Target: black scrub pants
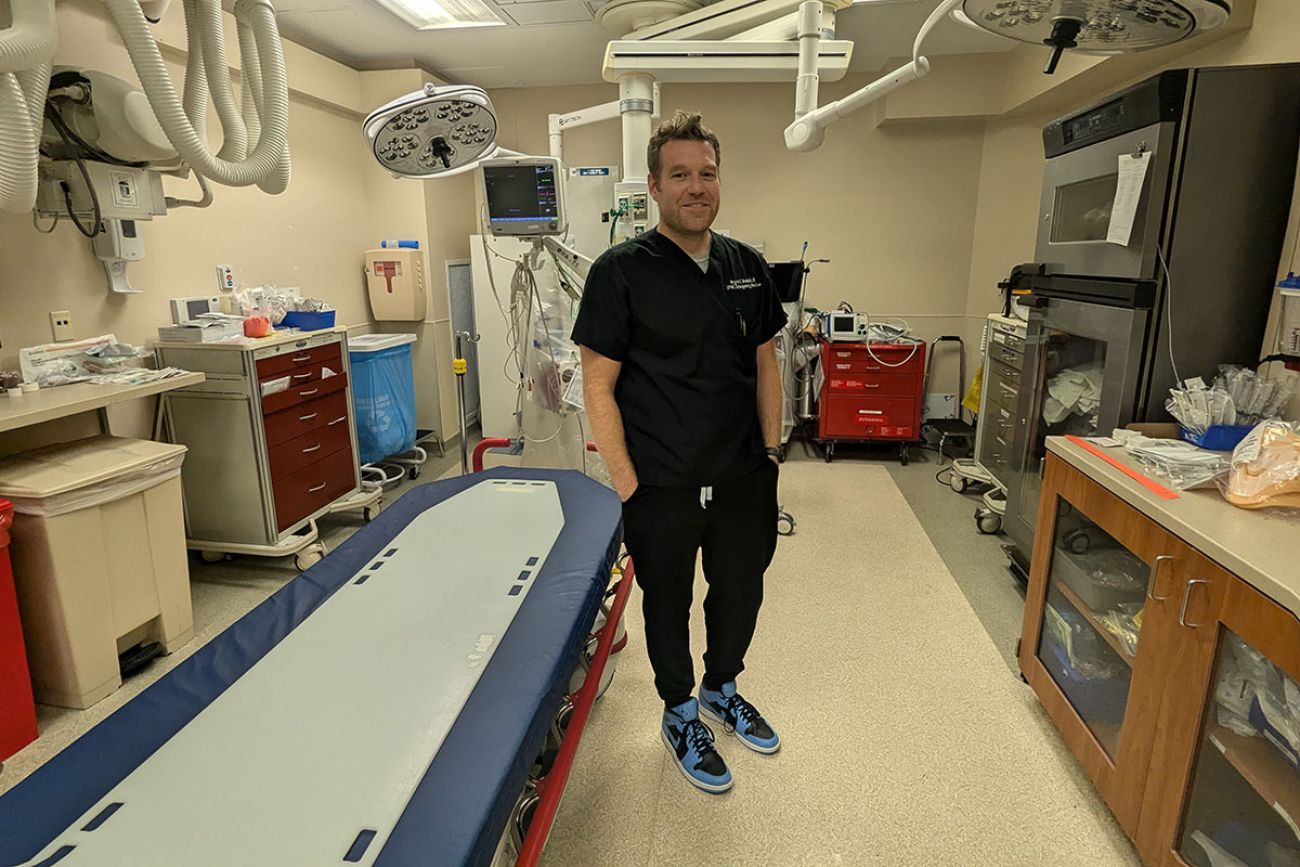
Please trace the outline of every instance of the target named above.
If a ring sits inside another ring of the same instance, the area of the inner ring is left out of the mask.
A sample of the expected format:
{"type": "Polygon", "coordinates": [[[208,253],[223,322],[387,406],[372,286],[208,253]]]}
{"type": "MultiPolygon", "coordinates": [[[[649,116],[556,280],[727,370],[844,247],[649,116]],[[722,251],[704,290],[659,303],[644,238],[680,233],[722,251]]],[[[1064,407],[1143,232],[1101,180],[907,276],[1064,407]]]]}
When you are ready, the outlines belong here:
{"type": "Polygon", "coordinates": [[[647,649],[655,675],[656,688],[669,709],[688,700],[696,683],[689,636],[689,623],[697,553],[703,552],[703,570],[709,587],[704,603],[707,639],[704,686],[715,690],[744,670],[743,659],[753,636],[763,596],[763,576],[773,557],[777,541],[777,465],[766,459],[763,466],[738,480],[709,489],[639,486],[623,507],[626,546],[634,562],[637,580],[642,590],[647,649]]]}

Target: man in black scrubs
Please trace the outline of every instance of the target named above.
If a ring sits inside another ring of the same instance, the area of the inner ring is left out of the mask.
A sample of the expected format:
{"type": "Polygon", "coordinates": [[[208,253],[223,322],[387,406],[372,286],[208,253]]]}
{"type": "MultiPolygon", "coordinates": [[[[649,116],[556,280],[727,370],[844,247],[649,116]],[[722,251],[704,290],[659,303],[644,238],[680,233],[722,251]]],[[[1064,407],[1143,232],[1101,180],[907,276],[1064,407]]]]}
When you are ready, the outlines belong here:
{"type": "Polygon", "coordinates": [[[689,782],[708,792],[730,789],[733,779],[699,713],[719,721],[751,750],[774,754],[780,739],[755,707],[738,694],[735,681],[752,638],[762,600],[763,576],[775,552],[782,389],[773,339],[787,321],[763,258],[752,248],[709,231],[720,205],[720,144],[697,115],[679,111],[651,137],[648,154],[650,192],[661,211],[659,226],[604,253],[591,268],[572,338],[582,347],[585,404],[597,444],[623,504],[625,538],[642,589],[647,648],[665,709],[660,734],[689,782]],[[707,639],[704,676],[697,703],[689,627],[696,559],[701,550],[708,591],[704,604],[707,639]]]}

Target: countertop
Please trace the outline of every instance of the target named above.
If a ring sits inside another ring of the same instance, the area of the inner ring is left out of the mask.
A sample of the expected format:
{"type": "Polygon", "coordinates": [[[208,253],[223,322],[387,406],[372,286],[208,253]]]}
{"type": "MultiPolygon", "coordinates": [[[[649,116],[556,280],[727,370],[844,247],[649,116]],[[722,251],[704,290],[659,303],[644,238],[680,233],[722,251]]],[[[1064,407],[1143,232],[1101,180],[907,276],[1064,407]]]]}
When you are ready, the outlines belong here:
{"type": "Polygon", "coordinates": [[[169,349],[185,349],[251,351],[294,343],[333,334],[346,335],[349,330],[347,326],[339,325],[333,327],[308,331],[277,331],[264,338],[251,338],[245,337],[219,342],[207,343],[180,341],[154,341],[150,346],[169,349]]]}
{"type": "MultiPolygon", "coordinates": [[[[1178,492],[1178,499],[1166,500],[1083,447],[1061,437],[1049,437],[1046,444],[1049,450],[1224,568],[1300,617],[1300,518],[1275,510],[1246,510],[1229,504],[1215,489],[1178,492]]],[[[1123,448],[1100,449],[1108,456],[1143,475],[1147,475],[1123,448]]]]}
{"type": "Polygon", "coordinates": [[[187,373],[178,376],[138,385],[105,385],[86,383],[44,388],[34,392],[11,397],[0,397],[0,432],[21,428],[84,412],[94,411],[121,402],[153,396],[161,393],[202,383],[206,377],[201,373],[187,373]]]}

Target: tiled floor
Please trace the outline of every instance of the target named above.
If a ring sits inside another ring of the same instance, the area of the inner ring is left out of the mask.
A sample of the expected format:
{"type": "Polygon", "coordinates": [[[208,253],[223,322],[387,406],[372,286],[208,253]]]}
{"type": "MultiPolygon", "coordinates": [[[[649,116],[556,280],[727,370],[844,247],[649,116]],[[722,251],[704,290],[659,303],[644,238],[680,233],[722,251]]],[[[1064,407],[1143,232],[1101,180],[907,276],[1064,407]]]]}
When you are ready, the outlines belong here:
{"type": "MultiPolygon", "coordinates": [[[[670,762],[657,733],[659,706],[646,660],[636,593],[627,613],[631,640],[609,693],[597,705],[544,860],[551,867],[663,865],[1061,865],[1136,865],[1135,855],[1014,670],[1012,653],[1024,600],[1005,568],[997,539],[974,532],[974,501],[934,482],[935,465],[920,458],[904,469],[883,455],[844,456],[831,466],[797,457],[783,468],[782,501],[798,520],[798,534],[783,540],[767,580],[764,613],[741,688],[778,726],[786,743],[776,757],[750,753],[731,737],[720,745],[738,780],[731,794],[710,797],[691,789],[670,762]]],[[[42,739],[10,761],[0,779],[5,790],[293,577],[292,563],[239,558],[219,564],[193,563],[196,640],[181,653],[160,661],[87,713],[41,708],[42,739]]],[[[334,546],[360,525],[360,516],[339,515],[323,523],[326,542],[334,546]]],[[[421,483],[455,467],[454,454],[425,468],[421,483]]],[[[702,620],[697,610],[693,631],[702,652],[702,620]]]]}

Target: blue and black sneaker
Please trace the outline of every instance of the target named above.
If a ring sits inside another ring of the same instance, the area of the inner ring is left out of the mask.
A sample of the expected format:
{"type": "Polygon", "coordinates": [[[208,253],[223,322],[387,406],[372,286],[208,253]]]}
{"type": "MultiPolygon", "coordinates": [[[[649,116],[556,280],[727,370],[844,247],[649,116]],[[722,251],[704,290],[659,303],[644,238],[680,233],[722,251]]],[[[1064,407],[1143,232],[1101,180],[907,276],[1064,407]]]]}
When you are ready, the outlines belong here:
{"type": "Polygon", "coordinates": [[[704,791],[712,793],[721,793],[731,788],[733,782],[731,774],[725,763],[715,749],[713,733],[698,717],[697,701],[693,698],[670,710],[665,710],[661,730],[663,741],[675,758],[678,767],[691,784],[704,791]]]}
{"type": "Polygon", "coordinates": [[[750,749],[765,754],[776,753],[780,747],[780,738],[759,713],[755,707],[738,694],[735,681],[728,681],[718,692],[701,687],[699,700],[701,712],[722,723],[726,732],[733,733],[750,749]]]}

